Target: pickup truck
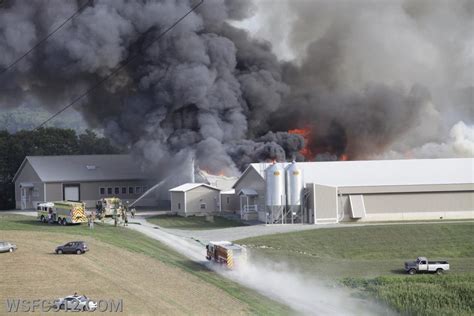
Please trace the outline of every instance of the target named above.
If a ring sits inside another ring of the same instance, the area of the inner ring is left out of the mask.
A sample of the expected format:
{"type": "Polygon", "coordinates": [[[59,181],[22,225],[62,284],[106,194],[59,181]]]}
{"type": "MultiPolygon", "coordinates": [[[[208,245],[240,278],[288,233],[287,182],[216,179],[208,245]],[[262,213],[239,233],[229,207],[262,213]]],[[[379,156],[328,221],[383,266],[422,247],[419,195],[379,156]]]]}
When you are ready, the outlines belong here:
{"type": "Polygon", "coordinates": [[[415,261],[409,262],[405,262],[405,270],[408,274],[413,275],[419,272],[430,272],[440,274],[450,269],[449,263],[446,261],[428,261],[426,257],[418,257],[415,261]]]}

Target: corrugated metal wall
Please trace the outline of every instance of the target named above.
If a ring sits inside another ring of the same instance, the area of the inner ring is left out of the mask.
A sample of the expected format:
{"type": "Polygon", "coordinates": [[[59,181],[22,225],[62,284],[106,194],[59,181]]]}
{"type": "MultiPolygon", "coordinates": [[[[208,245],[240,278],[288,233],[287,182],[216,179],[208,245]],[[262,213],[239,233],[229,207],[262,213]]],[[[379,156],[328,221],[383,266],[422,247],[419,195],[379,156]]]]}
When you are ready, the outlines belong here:
{"type": "Polygon", "coordinates": [[[335,187],[314,184],[314,205],[313,209],[315,210],[315,223],[332,222],[337,222],[337,188],[335,187]]]}
{"type": "MultiPolygon", "coordinates": [[[[449,219],[457,219],[461,218],[474,219],[474,192],[435,192],[429,193],[425,192],[415,193],[393,193],[363,194],[363,198],[365,206],[366,216],[360,221],[379,221],[402,220],[449,219]]],[[[351,212],[348,194],[344,194],[339,197],[340,209],[344,211],[344,221],[351,221],[351,212]]]]}

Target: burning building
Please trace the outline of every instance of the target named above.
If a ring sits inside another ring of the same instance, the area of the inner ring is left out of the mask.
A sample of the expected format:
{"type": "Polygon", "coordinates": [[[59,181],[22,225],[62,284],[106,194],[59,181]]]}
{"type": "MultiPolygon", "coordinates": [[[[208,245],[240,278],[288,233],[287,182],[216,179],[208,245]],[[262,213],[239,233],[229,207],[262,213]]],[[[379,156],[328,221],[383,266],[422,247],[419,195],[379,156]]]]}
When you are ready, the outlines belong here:
{"type": "MultiPolygon", "coordinates": [[[[446,201],[459,197],[458,211],[464,213],[472,180],[446,175],[437,178],[417,173],[427,161],[441,168],[429,171],[435,174],[445,167],[451,170],[455,160],[368,162],[313,162],[318,161],[415,158],[462,158],[474,156],[473,70],[474,6],[471,0],[442,1],[333,1],[283,0],[270,4],[256,0],[207,0],[193,12],[194,0],[87,1],[79,0],[52,0],[22,1],[0,0],[0,106],[2,110],[28,104],[58,113],[79,96],[85,96],[66,110],[79,112],[90,128],[95,129],[132,154],[140,169],[157,184],[165,179],[184,179],[189,173],[182,167],[194,158],[198,167],[212,174],[236,176],[245,171],[235,188],[240,197],[240,209],[267,221],[264,199],[266,161],[296,161],[303,171],[305,192],[312,192],[301,201],[315,204],[302,215],[297,211],[290,211],[310,222],[318,222],[323,197],[328,195],[328,219],[339,219],[347,205],[365,205],[368,216],[376,210],[372,199],[405,206],[401,201],[416,196],[418,206],[425,197],[441,196],[435,190],[449,188],[446,201]],[[86,7],[50,37],[51,30],[87,3],[86,7]],[[44,38],[48,38],[11,69],[10,64],[44,38]],[[284,58],[277,48],[282,41],[290,48],[289,58],[284,58]],[[358,172],[358,168],[365,171],[353,184],[347,176],[358,172]],[[382,187],[386,191],[372,195],[363,190],[382,187]],[[163,32],[189,12],[188,16],[163,36],[163,32]],[[249,21],[260,29],[251,31],[241,26],[249,21]],[[397,182],[399,172],[408,174],[403,182],[397,182]],[[274,8],[259,10],[263,3],[274,8]],[[374,178],[379,170],[386,178],[374,178]]],[[[168,196],[167,189],[189,180],[163,185],[162,199],[168,196]]],[[[441,202],[433,206],[433,214],[441,212],[441,202]]],[[[281,200],[274,206],[282,209],[288,203],[281,200]]],[[[276,210],[270,221],[281,217],[276,210]]],[[[353,217],[364,212],[354,211],[353,217]]]]}
{"type": "MultiPolygon", "coordinates": [[[[187,12],[196,2],[189,0],[127,1],[93,0],[73,19],[14,67],[0,76],[0,107],[4,109],[27,103],[55,112],[94,86],[93,91],[67,111],[79,111],[90,128],[100,130],[116,144],[130,150],[138,162],[158,181],[178,172],[185,161],[194,156],[197,165],[213,174],[238,175],[251,163],[262,161],[306,161],[384,158],[419,157],[465,157],[474,155],[472,100],[472,56],[469,49],[473,39],[472,1],[395,1],[374,6],[372,1],[278,1],[268,17],[258,1],[207,0],[162,38],[160,34],[187,12]],[[292,47],[291,58],[284,59],[272,43],[273,38],[292,47]],[[254,18],[262,31],[249,31],[238,25],[254,18]],[[138,57],[110,78],[108,76],[132,55],[138,57]],[[273,29],[272,18],[280,18],[285,27],[281,30],[273,29]]],[[[55,24],[71,15],[87,2],[82,0],[14,1],[0,1],[0,70],[4,69],[14,60],[47,35],[55,24]]]]}
{"type": "Polygon", "coordinates": [[[336,223],[344,221],[390,221],[444,219],[474,219],[474,176],[473,172],[474,158],[462,159],[427,159],[405,160],[357,161],[270,163],[259,163],[251,164],[234,185],[236,195],[240,200],[240,207],[238,211],[243,219],[256,220],[266,223],[336,223]]]}

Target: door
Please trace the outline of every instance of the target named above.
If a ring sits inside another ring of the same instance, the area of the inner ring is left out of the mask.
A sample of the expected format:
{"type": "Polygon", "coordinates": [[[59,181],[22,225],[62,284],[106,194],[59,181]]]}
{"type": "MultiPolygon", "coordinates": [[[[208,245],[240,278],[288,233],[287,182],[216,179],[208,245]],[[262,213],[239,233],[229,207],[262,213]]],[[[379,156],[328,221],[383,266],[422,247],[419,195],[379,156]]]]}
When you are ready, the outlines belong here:
{"type": "Polygon", "coordinates": [[[80,201],[80,188],[79,184],[65,184],[63,187],[63,200],[68,201],[80,201]]]}
{"type": "Polygon", "coordinates": [[[63,251],[65,253],[71,253],[72,251],[72,243],[68,243],[64,246],[63,251]]]}
{"type": "Polygon", "coordinates": [[[428,265],[426,260],[420,260],[419,265],[418,267],[419,271],[427,271],[428,269],[428,265]]]}
{"type": "Polygon", "coordinates": [[[21,209],[24,210],[32,207],[31,204],[31,188],[28,188],[25,187],[21,188],[21,209]]]}

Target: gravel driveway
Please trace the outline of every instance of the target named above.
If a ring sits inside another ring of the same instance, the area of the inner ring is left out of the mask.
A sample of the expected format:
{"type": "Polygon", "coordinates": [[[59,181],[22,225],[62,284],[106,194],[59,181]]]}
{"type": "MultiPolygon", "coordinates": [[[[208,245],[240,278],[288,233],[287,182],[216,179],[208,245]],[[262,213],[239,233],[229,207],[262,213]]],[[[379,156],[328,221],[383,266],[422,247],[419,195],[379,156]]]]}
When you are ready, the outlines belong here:
{"type": "MultiPolygon", "coordinates": [[[[159,240],[158,236],[160,231],[176,236],[200,240],[204,242],[215,240],[225,240],[232,241],[252,237],[280,233],[299,231],[313,229],[335,227],[340,227],[340,224],[311,225],[307,224],[267,225],[264,224],[217,229],[203,230],[188,230],[172,229],[159,227],[159,231],[157,233],[157,225],[147,222],[146,217],[166,214],[169,212],[139,212],[137,216],[133,219],[129,218],[130,225],[129,227],[142,232],[151,237],[159,240]],[[139,225],[132,225],[134,223],[139,225]]],[[[21,215],[32,216],[36,217],[37,213],[35,210],[28,210],[26,211],[16,210],[2,212],[4,215],[8,213],[21,215]]]]}

